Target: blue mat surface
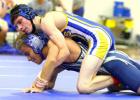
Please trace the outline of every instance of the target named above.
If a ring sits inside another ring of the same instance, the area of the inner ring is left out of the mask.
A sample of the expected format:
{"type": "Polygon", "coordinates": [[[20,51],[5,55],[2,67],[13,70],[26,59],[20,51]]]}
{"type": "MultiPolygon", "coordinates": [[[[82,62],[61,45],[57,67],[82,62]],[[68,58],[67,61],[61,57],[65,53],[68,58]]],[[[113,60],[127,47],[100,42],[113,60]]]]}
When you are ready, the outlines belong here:
{"type": "Polygon", "coordinates": [[[31,62],[27,61],[27,59],[23,56],[17,56],[13,55],[13,56],[4,55],[0,55],[0,100],[140,100],[140,96],[139,96],[132,92],[113,93],[107,93],[107,90],[105,89],[97,92],[93,94],[87,95],[78,94],[77,90],[76,89],[76,83],[78,75],[78,73],[70,71],[65,71],[59,74],[56,84],[53,90],[47,91],[42,92],[44,93],[34,93],[30,94],[21,92],[21,89],[25,88],[30,86],[32,82],[35,78],[39,71],[42,65],[37,65],[31,62]]]}

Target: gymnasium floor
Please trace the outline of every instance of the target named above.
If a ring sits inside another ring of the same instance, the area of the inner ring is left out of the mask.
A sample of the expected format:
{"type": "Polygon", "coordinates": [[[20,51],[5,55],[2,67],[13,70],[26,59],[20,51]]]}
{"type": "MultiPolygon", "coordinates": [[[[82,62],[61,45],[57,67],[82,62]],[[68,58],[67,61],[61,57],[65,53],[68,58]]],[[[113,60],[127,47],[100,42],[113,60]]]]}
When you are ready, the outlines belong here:
{"type": "Polygon", "coordinates": [[[101,90],[93,94],[87,95],[78,94],[78,93],[76,90],[76,82],[78,74],[79,73],[77,73],[70,71],[65,71],[61,73],[60,74],[57,79],[56,84],[54,90],[46,91],[42,93],[32,93],[30,94],[21,92],[21,89],[24,88],[29,87],[37,74],[41,67],[41,65],[37,65],[31,62],[28,62],[26,58],[23,56],[16,56],[0,55],[0,100],[127,100],[140,100],[140,97],[138,96],[134,93],[129,91],[130,92],[112,93],[107,93],[107,89],[101,90]]]}

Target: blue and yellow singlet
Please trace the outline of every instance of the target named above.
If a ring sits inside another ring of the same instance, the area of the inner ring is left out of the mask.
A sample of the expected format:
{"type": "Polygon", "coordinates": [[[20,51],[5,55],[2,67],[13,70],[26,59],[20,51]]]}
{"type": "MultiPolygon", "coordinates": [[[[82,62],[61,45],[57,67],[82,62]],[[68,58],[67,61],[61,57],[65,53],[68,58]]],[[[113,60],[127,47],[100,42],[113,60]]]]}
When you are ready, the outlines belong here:
{"type": "Polygon", "coordinates": [[[102,59],[104,59],[105,58],[107,53],[109,53],[107,52],[115,49],[115,40],[112,32],[106,27],[97,23],[90,21],[89,20],[76,15],[67,13],[65,12],[66,17],[66,21],[67,23],[63,30],[61,30],[64,36],[67,37],[75,38],[76,40],[81,42],[86,41],[88,46],[88,50],[87,54],[92,55],[94,55],[102,59]]]}

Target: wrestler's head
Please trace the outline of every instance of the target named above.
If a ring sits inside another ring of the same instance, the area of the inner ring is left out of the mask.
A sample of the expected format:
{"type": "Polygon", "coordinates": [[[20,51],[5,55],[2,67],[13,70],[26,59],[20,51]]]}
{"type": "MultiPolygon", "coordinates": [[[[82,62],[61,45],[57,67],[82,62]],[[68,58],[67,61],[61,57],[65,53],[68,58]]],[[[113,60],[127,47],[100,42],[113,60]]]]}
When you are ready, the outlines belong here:
{"type": "Polygon", "coordinates": [[[11,21],[16,27],[17,31],[20,31],[26,33],[31,33],[31,32],[35,31],[35,24],[34,26],[33,20],[37,15],[35,11],[36,10],[34,10],[30,7],[24,4],[21,4],[17,5],[12,9],[10,13],[11,17],[11,21]]]}
{"type": "Polygon", "coordinates": [[[39,36],[32,34],[27,35],[25,34],[20,34],[17,38],[15,42],[15,47],[20,50],[27,56],[28,60],[32,61],[38,64],[40,64],[45,58],[42,52],[43,49],[46,44],[47,46],[48,39],[46,38],[47,39],[43,39],[39,36]]]}

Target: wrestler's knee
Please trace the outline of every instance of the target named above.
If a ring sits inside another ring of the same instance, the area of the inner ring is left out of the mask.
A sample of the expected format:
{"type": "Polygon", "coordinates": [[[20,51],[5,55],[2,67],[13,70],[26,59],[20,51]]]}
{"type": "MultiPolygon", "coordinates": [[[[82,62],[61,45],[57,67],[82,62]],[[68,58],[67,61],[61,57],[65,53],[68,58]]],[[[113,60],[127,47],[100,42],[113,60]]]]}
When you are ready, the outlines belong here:
{"type": "Polygon", "coordinates": [[[78,84],[77,87],[77,91],[81,94],[88,94],[88,87],[82,84],[78,84]]]}
{"type": "Polygon", "coordinates": [[[96,87],[95,90],[92,86],[92,91],[89,84],[83,83],[78,83],[77,86],[77,91],[81,94],[89,94],[95,92],[96,92],[96,87]]]}

